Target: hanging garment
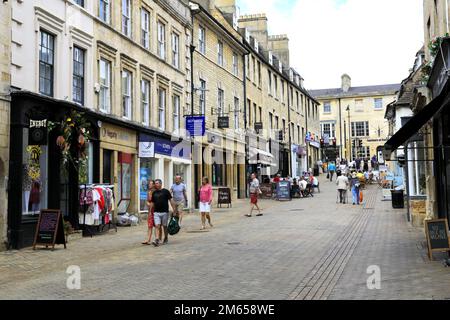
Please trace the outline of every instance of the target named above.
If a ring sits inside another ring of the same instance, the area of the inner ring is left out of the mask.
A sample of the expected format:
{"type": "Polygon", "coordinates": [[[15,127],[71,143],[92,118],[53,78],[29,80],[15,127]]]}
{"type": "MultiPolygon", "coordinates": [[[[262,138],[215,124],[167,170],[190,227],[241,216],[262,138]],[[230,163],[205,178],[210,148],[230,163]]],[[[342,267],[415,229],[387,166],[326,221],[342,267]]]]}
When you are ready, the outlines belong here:
{"type": "Polygon", "coordinates": [[[94,220],[99,220],[100,216],[100,212],[101,210],[99,204],[100,200],[101,202],[101,197],[99,192],[96,190],[98,189],[94,189],[93,192],[93,202],[94,200],[93,208],[94,208],[93,212],[93,216],[94,220]]]}
{"type": "Polygon", "coordinates": [[[93,204],[94,200],[93,202],[92,188],[88,188],[86,189],[81,189],[80,192],[80,205],[82,206],[85,204],[89,205],[93,204]],[[86,197],[86,201],[85,203],[85,199],[86,197]]]}
{"type": "Polygon", "coordinates": [[[105,206],[105,198],[103,194],[103,188],[101,187],[96,187],[95,189],[98,193],[100,198],[98,202],[99,207],[100,211],[101,212],[102,212],[105,206]]]}

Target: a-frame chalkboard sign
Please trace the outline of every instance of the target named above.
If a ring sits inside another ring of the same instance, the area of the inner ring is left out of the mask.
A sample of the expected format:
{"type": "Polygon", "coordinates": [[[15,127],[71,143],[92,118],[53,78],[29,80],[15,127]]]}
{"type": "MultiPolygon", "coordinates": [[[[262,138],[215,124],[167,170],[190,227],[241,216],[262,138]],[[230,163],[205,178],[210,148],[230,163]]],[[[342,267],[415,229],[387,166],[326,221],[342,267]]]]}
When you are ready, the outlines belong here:
{"type": "Polygon", "coordinates": [[[448,223],[447,219],[437,219],[435,220],[425,220],[425,228],[427,240],[428,248],[428,252],[430,260],[433,260],[433,252],[450,252],[450,243],[448,231],[449,230],[448,223]]]}
{"type": "Polygon", "coordinates": [[[66,250],[66,242],[64,228],[63,218],[60,210],[43,209],[40,213],[38,223],[36,229],[35,237],[33,245],[33,249],[34,251],[37,245],[47,247],[52,246],[52,251],[54,250],[55,244],[63,244],[66,250]]]}

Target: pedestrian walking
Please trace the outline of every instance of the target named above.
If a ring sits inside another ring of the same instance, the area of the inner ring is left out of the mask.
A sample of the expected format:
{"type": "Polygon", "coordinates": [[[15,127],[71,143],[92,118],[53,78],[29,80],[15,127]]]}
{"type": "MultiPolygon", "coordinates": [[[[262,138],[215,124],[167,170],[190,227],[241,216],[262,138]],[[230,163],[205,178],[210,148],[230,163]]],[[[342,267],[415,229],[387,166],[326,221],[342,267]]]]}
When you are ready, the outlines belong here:
{"type": "Polygon", "coordinates": [[[171,194],[169,190],[162,188],[162,181],[159,179],[155,179],[155,189],[152,193],[150,204],[150,208],[154,208],[154,219],[157,236],[155,240],[152,244],[157,247],[161,244],[162,236],[164,230],[164,239],[163,244],[168,244],[168,231],[169,209],[169,202],[174,212],[176,206],[171,194]]]}
{"type": "Polygon", "coordinates": [[[369,161],[366,157],[364,160],[363,167],[363,171],[369,171],[369,166],[368,161],[369,161]]]}
{"type": "Polygon", "coordinates": [[[357,204],[358,206],[360,203],[360,182],[355,172],[353,172],[351,181],[352,199],[353,205],[357,204]]]}
{"type": "MultiPolygon", "coordinates": [[[[186,190],[186,185],[182,182],[182,178],[179,174],[175,178],[175,182],[171,187],[170,191],[172,195],[173,199],[175,203],[174,215],[179,218],[178,221],[180,228],[181,226],[184,210],[187,207],[188,201],[186,190]]],[[[170,216],[171,220],[172,216],[170,216]]]]}
{"type": "Polygon", "coordinates": [[[151,204],[152,193],[155,189],[154,180],[149,180],[148,185],[147,201],[148,211],[148,238],[141,243],[145,245],[150,245],[152,241],[153,232],[154,226],[155,228],[154,217],[154,208],[151,204]]]}
{"type": "Polygon", "coordinates": [[[213,227],[211,220],[210,213],[211,215],[211,205],[213,197],[213,191],[211,185],[209,184],[209,180],[207,177],[203,177],[202,181],[202,185],[200,189],[199,190],[199,198],[200,200],[199,207],[201,214],[202,230],[206,229],[205,223],[206,225],[206,219],[207,219],[210,227],[213,227]]]}
{"type": "Polygon", "coordinates": [[[328,167],[329,175],[330,183],[333,179],[333,177],[336,170],[336,165],[332,162],[331,162],[328,167]]]}
{"type": "Polygon", "coordinates": [[[259,186],[260,186],[259,181],[256,177],[256,173],[252,173],[251,178],[250,189],[249,187],[251,202],[251,209],[250,214],[245,215],[248,217],[252,217],[252,214],[255,207],[256,207],[259,213],[255,216],[262,216],[261,210],[259,206],[258,205],[258,197],[260,193],[262,193],[259,186]]]}
{"type": "Polygon", "coordinates": [[[339,195],[340,203],[346,203],[346,194],[349,187],[349,182],[348,178],[344,175],[339,174],[336,181],[337,187],[337,188],[339,195]]]}

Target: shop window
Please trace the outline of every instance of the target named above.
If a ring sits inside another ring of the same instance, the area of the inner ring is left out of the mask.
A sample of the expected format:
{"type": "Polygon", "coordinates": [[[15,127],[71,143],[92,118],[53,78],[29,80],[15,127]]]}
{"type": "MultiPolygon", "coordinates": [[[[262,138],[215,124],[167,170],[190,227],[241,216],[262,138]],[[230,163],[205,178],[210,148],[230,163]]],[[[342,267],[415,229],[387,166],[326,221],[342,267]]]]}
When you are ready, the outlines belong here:
{"type": "Polygon", "coordinates": [[[410,194],[413,196],[426,196],[426,184],[425,161],[426,157],[424,141],[419,142],[414,142],[410,147],[410,158],[412,155],[412,159],[415,160],[408,163],[409,171],[409,175],[411,180],[411,187],[410,194]]]}
{"type": "Polygon", "coordinates": [[[39,214],[40,210],[47,208],[47,198],[48,186],[47,182],[48,178],[48,146],[28,145],[28,129],[24,129],[23,138],[24,143],[23,148],[23,161],[22,165],[23,171],[23,177],[22,188],[23,192],[22,199],[22,211],[23,215],[32,215],[39,214]]]}
{"type": "Polygon", "coordinates": [[[106,184],[111,184],[112,182],[112,174],[111,176],[112,170],[112,158],[113,152],[110,150],[103,150],[103,183],[106,184]]]}
{"type": "Polygon", "coordinates": [[[227,185],[226,164],[226,153],[224,152],[217,152],[213,149],[212,155],[214,162],[212,165],[212,185],[215,186],[225,186],[227,185]]]}
{"type": "Polygon", "coordinates": [[[118,186],[119,184],[119,190],[120,200],[131,200],[131,182],[132,160],[132,155],[124,153],[119,153],[119,181],[118,186]]]}
{"type": "Polygon", "coordinates": [[[148,187],[149,180],[155,179],[155,172],[154,167],[155,169],[155,164],[154,160],[148,159],[141,159],[140,162],[140,175],[139,179],[140,183],[140,211],[147,211],[148,209],[147,203],[148,187]]]}

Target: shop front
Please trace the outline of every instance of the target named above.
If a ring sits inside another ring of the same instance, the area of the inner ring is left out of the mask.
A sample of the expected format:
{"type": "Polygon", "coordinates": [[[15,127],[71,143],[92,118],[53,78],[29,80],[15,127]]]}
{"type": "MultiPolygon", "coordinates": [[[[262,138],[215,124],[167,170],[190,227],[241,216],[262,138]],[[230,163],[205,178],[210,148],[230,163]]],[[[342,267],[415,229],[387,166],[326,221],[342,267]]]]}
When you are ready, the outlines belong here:
{"type": "Polygon", "coordinates": [[[53,99],[29,92],[20,91],[12,93],[10,149],[10,160],[8,194],[8,248],[18,249],[29,246],[33,243],[35,231],[41,209],[52,209],[61,210],[65,221],[69,221],[74,229],[78,229],[78,208],[79,182],[89,183],[98,178],[98,132],[94,117],[86,114],[83,118],[75,116],[74,110],[81,111],[79,107],[67,102],[53,99]],[[73,130],[72,135],[76,137],[78,142],[69,144],[68,137],[64,138],[64,131],[73,130]],[[81,129],[89,133],[89,140],[84,137],[78,139],[81,129]],[[76,164],[80,154],[85,154],[83,164],[76,164]],[[83,123],[84,128],[79,128],[80,123],[83,123]],[[80,170],[75,170],[75,165],[79,166],[80,170]]]}
{"type": "Polygon", "coordinates": [[[306,170],[306,147],[293,144],[291,146],[291,150],[292,172],[292,176],[295,177],[301,177],[306,170]]]}
{"type": "Polygon", "coordinates": [[[107,123],[102,123],[100,130],[100,167],[102,168],[100,178],[102,184],[109,184],[114,186],[114,191],[115,201],[117,205],[117,213],[137,213],[139,205],[138,174],[138,162],[137,135],[135,131],[130,129],[107,123]]]}
{"type": "Polygon", "coordinates": [[[191,199],[193,190],[192,185],[192,172],[191,149],[191,145],[189,141],[171,141],[171,140],[146,134],[139,134],[139,193],[139,210],[146,212],[148,208],[145,200],[148,180],[162,179],[164,189],[170,189],[174,181],[175,176],[180,175],[187,189],[187,193],[188,199],[191,199]]]}

